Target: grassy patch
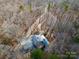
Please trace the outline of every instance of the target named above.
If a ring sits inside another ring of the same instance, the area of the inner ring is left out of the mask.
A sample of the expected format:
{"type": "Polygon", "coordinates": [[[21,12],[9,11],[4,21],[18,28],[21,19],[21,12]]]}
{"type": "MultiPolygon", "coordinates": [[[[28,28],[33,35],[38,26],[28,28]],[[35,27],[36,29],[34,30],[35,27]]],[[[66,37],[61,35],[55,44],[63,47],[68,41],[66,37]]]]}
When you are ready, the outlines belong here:
{"type": "Polygon", "coordinates": [[[60,59],[60,57],[58,55],[58,54],[53,53],[55,54],[47,53],[45,52],[40,49],[37,49],[33,51],[31,55],[31,59],[60,59]]]}

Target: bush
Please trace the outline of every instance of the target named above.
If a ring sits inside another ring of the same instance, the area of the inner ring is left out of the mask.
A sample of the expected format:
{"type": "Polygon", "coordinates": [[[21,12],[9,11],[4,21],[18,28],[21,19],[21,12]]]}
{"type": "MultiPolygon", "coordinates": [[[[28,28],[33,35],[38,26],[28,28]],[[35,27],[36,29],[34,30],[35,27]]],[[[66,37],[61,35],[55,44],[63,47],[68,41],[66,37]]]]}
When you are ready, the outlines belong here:
{"type": "Polygon", "coordinates": [[[43,59],[44,52],[40,49],[35,49],[37,50],[32,51],[31,58],[34,59],[43,59]]]}
{"type": "Polygon", "coordinates": [[[57,55],[59,54],[53,53],[55,54],[47,53],[45,52],[40,49],[37,49],[33,51],[31,55],[31,58],[34,59],[59,59],[61,58],[57,55]]]}

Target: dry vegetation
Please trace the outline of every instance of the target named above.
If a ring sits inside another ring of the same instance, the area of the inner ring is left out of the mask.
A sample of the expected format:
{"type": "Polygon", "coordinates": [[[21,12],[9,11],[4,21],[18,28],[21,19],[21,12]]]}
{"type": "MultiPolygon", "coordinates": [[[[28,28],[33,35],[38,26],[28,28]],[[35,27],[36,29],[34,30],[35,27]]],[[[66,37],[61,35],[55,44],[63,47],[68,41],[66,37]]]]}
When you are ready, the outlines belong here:
{"type": "MultiPolygon", "coordinates": [[[[74,2],[75,3],[70,3],[67,1],[65,1],[60,4],[58,4],[54,2],[53,3],[43,1],[43,3],[46,2],[44,3],[46,4],[42,4],[42,2],[38,4],[39,0],[35,0],[35,4],[32,0],[32,4],[30,3],[25,3],[25,0],[0,0],[0,52],[0,59],[10,59],[8,58],[13,59],[13,58],[15,59],[15,57],[18,56],[17,58],[18,59],[26,59],[26,55],[22,56],[24,55],[18,55],[19,53],[20,52],[15,53],[11,51],[10,52],[11,48],[13,50],[17,45],[20,40],[24,37],[28,37],[32,34],[41,33],[39,32],[44,32],[45,37],[50,41],[50,44],[47,50],[50,54],[50,52],[54,53],[55,52],[59,54],[63,54],[68,51],[75,52],[79,53],[79,6],[74,2]],[[6,46],[6,48],[10,49],[9,52],[7,50],[4,50],[3,47],[4,46],[6,46]],[[1,49],[3,49],[3,51],[3,52],[5,51],[5,53],[3,53],[1,51],[2,51],[1,49]],[[11,55],[9,54],[14,53],[11,55]],[[9,46],[10,48],[7,47],[9,46]],[[16,56],[14,56],[15,54],[16,56]],[[72,5],[73,4],[75,5],[72,5]]],[[[31,2],[30,0],[28,1],[31,2]]]]}

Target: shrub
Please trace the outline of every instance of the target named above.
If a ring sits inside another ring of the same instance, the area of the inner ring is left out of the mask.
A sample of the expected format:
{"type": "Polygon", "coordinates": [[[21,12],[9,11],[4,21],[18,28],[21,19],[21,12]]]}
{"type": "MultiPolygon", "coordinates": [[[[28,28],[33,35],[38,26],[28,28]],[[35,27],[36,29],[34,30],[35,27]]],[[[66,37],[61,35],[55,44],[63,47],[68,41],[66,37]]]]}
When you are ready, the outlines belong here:
{"type": "Polygon", "coordinates": [[[59,54],[53,53],[54,54],[48,53],[47,53],[41,50],[41,49],[37,49],[33,51],[31,55],[31,58],[34,59],[59,59],[61,58],[57,55],[59,54]]]}
{"type": "Polygon", "coordinates": [[[40,49],[34,49],[36,50],[32,51],[31,58],[34,59],[43,59],[44,52],[40,49]]]}

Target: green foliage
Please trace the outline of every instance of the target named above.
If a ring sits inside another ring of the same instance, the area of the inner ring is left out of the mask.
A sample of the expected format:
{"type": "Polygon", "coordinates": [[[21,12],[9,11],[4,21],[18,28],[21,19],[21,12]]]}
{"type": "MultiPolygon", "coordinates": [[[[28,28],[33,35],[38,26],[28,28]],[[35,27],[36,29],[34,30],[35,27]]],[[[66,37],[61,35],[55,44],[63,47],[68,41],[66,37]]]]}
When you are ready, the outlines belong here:
{"type": "Polygon", "coordinates": [[[33,51],[31,56],[32,58],[33,59],[43,59],[43,55],[44,53],[41,49],[37,49],[33,51]]]}
{"type": "Polygon", "coordinates": [[[61,4],[61,5],[64,10],[64,11],[68,11],[70,7],[69,3],[67,2],[69,1],[63,1],[61,4]]]}
{"type": "Polygon", "coordinates": [[[31,55],[31,58],[34,59],[60,59],[60,56],[59,58],[58,54],[45,53],[45,52],[40,49],[37,49],[33,51],[31,55]]]}
{"type": "MultiPolygon", "coordinates": [[[[51,53],[47,53],[41,50],[41,49],[37,49],[33,51],[31,55],[31,58],[34,59],[61,59],[61,56],[60,55],[56,53],[52,53],[51,55],[51,53]]],[[[66,52],[65,55],[64,59],[75,59],[76,52],[74,52],[68,51],[70,52],[66,52]]]]}

